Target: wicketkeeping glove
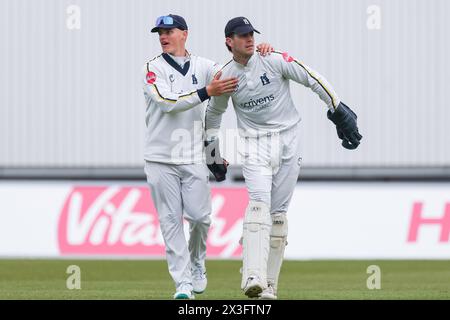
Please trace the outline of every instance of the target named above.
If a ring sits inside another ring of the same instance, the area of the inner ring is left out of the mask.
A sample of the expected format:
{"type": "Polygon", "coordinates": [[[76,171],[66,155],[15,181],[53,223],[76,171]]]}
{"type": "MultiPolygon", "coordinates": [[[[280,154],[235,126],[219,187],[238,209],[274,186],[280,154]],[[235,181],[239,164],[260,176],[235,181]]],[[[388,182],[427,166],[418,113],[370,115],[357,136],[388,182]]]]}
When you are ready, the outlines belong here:
{"type": "Polygon", "coordinates": [[[348,106],[341,102],[338,106],[334,112],[328,109],[327,116],[336,126],[338,136],[342,141],[342,145],[344,148],[352,150],[357,148],[360,143],[362,136],[358,131],[357,122],[357,116],[348,106]]]}
{"type": "Polygon", "coordinates": [[[208,169],[212,172],[217,182],[224,181],[226,177],[228,162],[220,156],[219,143],[217,139],[212,141],[205,141],[205,146],[206,162],[208,169]]]}

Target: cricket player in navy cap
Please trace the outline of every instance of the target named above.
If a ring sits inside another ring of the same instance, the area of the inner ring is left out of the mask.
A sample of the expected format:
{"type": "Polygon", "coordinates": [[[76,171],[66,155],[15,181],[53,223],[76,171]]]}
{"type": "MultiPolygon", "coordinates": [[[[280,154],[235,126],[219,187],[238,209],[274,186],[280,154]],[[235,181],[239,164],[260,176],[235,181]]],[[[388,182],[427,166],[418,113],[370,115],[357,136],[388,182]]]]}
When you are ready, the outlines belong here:
{"type": "MultiPolygon", "coordinates": [[[[292,80],[309,88],[319,97],[328,108],[327,116],[335,125],[343,146],[348,149],[357,149],[362,137],[358,131],[356,114],[342,102],[330,84],[317,72],[285,52],[276,51],[266,56],[255,55],[254,33],[259,33],[246,17],[237,17],[230,20],[225,27],[226,46],[234,58],[221,69],[223,77],[238,78],[238,87],[234,92],[211,98],[208,104],[206,115],[206,138],[209,145],[218,145],[218,132],[223,112],[226,110],[230,97],[233,103],[240,135],[244,138],[245,149],[244,154],[243,172],[250,199],[244,218],[242,243],[243,247],[243,262],[241,288],[249,298],[277,299],[278,280],[287,241],[288,229],[287,211],[299,174],[301,158],[299,131],[300,117],[289,90],[289,82],[292,80]]],[[[215,155],[220,159],[220,151],[215,155]]]]}
{"type": "MultiPolygon", "coordinates": [[[[158,215],[162,235],[164,239],[169,272],[175,283],[176,290],[174,299],[193,299],[195,293],[201,293],[206,289],[207,283],[205,260],[207,235],[210,224],[211,205],[208,169],[205,165],[203,153],[203,126],[205,107],[203,103],[211,97],[233,92],[238,81],[233,77],[221,78],[220,66],[212,61],[189,53],[185,47],[188,34],[188,27],[184,17],[173,14],[158,17],[151,32],[158,33],[161,47],[163,52],[146,63],[143,69],[142,82],[146,104],[145,122],[146,124],[144,157],[147,180],[158,215]],[[183,216],[189,223],[190,238],[187,244],[183,228],[183,216]]],[[[219,182],[225,178],[227,162],[223,161],[212,167],[214,175],[219,182]]],[[[265,53],[273,48],[267,44],[262,44],[259,48],[265,53]]]]}

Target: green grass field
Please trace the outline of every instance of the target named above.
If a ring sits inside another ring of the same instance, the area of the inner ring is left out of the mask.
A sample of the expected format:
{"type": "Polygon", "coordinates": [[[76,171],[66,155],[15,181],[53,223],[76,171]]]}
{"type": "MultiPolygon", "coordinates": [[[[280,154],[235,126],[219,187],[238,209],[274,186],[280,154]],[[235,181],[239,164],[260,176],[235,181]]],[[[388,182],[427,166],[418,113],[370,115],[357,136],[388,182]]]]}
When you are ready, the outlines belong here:
{"type": "MultiPolygon", "coordinates": [[[[141,261],[127,260],[120,261],[76,260],[0,260],[0,299],[171,299],[174,292],[173,284],[168,274],[166,262],[146,260],[141,261]],[[81,269],[81,290],[68,290],[65,282],[69,276],[66,272],[68,265],[78,265],[81,269]]],[[[279,299],[450,299],[450,261],[285,261],[279,282],[279,299]],[[368,265],[378,265],[381,269],[381,290],[367,290],[366,281],[369,276],[366,272],[368,265]]],[[[196,295],[196,299],[246,299],[240,290],[240,261],[227,261],[214,260],[207,261],[208,287],[204,294],[196,295]]]]}

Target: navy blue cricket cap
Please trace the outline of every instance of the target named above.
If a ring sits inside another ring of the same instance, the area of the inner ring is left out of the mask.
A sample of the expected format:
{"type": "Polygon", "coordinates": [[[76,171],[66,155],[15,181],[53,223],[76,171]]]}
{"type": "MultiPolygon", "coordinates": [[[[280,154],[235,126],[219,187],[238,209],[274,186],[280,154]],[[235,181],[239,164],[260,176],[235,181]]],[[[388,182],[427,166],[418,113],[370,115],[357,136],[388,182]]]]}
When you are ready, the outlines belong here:
{"type": "Polygon", "coordinates": [[[178,15],[169,14],[169,15],[162,16],[158,17],[155,23],[155,27],[151,30],[152,33],[157,32],[161,28],[166,29],[177,28],[181,30],[188,30],[188,27],[184,18],[178,15]]]}
{"type": "Polygon", "coordinates": [[[244,17],[237,17],[232,19],[226,24],[225,31],[225,36],[228,37],[232,35],[232,34],[236,34],[239,35],[248,33],[253,31],[259,34],[260,32],[254,28],[248,19],[244,17]]]}

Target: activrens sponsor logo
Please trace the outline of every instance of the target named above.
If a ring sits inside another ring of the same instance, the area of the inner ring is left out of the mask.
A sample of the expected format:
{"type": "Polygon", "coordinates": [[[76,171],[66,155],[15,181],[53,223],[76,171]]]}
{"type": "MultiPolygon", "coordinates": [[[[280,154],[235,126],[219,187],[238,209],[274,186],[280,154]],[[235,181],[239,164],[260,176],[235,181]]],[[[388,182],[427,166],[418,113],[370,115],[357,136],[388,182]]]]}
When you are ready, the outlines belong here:
{"type": "MultiPolygon", "coordinates": [[[[145,187],[123,187],[119,186],[105,187],[75,187],[68,196],[61,212],[58,224],[58,242],[61,255],[92,255],[163,256],[165,247],[159,226],[156,210],[151,199],[150,190],[145,187]]],[[[248,202],[247,193],[244,188],[236,189],[229,189],[225,188],[212,190],[212,222],[208,238],[208,256],[224,257],[239,256],[241,252],[239,241],[242,231],[242,217],[248,202]]],[[[189,225],[185,220],[184,226],[186,235],[188,235],[189,225]]]]}

